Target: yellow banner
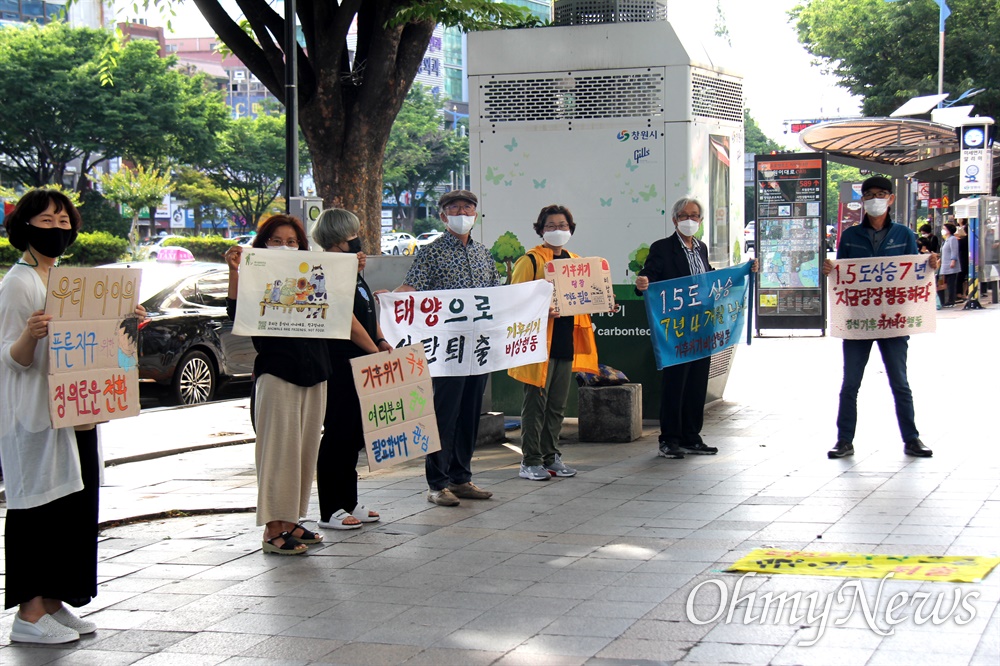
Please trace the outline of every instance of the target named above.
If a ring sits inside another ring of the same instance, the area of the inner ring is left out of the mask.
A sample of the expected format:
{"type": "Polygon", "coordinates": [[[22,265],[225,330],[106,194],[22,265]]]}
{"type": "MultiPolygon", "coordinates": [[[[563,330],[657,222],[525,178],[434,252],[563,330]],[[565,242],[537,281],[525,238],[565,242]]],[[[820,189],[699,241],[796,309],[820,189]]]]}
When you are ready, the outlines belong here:
{"type": "Polygon", "coordinates": [[[733,564],[727,571],[732,572],[758,572],[762,573],[867,578],[882,578],[891,573],[893,579],[950,582],[978,582],[1000,563],[1000,557],[914,555],[885,555],[794,551],[771,549],[756,549],[733,564]]]}

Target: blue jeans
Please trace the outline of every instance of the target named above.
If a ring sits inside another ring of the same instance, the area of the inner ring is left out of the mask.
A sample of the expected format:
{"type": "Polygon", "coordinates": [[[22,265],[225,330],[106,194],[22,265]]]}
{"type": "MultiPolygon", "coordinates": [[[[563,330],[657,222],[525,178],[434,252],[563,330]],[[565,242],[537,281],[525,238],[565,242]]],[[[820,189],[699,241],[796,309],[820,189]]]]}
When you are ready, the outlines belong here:
{"type": "Polygon", "coordinates": [[[857,397],[873,343],[877,342],[894,398],[896,415],[901,436],[904,442],[910,442],[920,437],[916,427],[912,395],[907,378],[907,360],[908,336],[875,340],[843,340],[844,369],[837,422],[838,434],[838,441],[853,443],[857,420],[857,397]]]}

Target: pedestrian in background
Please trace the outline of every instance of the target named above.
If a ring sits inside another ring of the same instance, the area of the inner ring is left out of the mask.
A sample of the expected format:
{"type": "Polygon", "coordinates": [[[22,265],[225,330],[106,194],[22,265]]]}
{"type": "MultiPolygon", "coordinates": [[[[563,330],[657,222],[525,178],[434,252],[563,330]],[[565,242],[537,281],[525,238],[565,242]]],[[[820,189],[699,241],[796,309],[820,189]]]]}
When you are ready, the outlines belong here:
{"type": "Polygon", "coordinates": [[[919,226],[919,235],[917,242],[919,252],[923,254],[930,253],[939,253],[940,249],[940,242],[936,235],[934,235],[932,226],[928,223],[919,226]]]}
{"type": "MultiPolygon", "coordinates": [[[[918,254],[915,234],[906,227],[891,220],[891,206],[895,200],[890,179],[880,176],[873,176],[862,182],[863,217],[861,223],[844,231],[837,252],[837,259],[850,259],[918,254]]],[[[908,335],[890,338],[879,338],[877,342],[895,402],[895,411],[906,455],[929,458],[934,453],[921,442],[915,422],[913,400],[907,377],[908,335]]],[[[843,344],[843,377],[837,421],[837,443],[827,454],[830,459],[852,456],[857,419],[857,398],[874,339],[844,339],[843,344]]],[[[930,270],[937,270],[939,257],[932,253],[927,260],[930,270]]],[[[828,276],[833,269],[833,262],[827,258],[822,265],[822,273],[828,276]]]]}
{"type": "Polygon", "coordinates": [[[968,297],[968,279],[970,258],[969,255],[969,246],[968,223],[967,219],[961,218],[957,222],[957,229],[953,234],[958,242],[958,256],[960,269],[957,278],[956,291],[958,301],[965,301],[968,297]]]}
{"type": "MultiPolygon", "coordinates": [[[[590,315],[560,316],[557,311],[550,309],[546,343],[548,351],[548,361],[508,369],[509,376],[524,384],[521,420],[521,459],[519,477],[532,480],[548,480],[550,476],[573,477],[577,472],[562,462],[558,441],[574,372],[599,373],[596,344],[590,315]]],[[[544,267],[550,260],[579,257],[564,248],[577,229],[572,214],[565,206],[550,205],[543,207],[532,227],[543,243],[531,249],[514,264],[512,274],[512,284],[544,279],[544,267]]]]}
{"type": "Polygon", "coordinates": [[[958,283],[961,272],[960,247],[959,240],[956,236],[957,228],[954,223],[944,223],[943,230],[945,241],[941,255],[941,273],[945,279],[945,295],[942,303],[942,307],[950,308],[955,306],[958,283]]]}
{"type": "Polygon", "coordinates": [[[327,341],[331,363],[330,385],[337,388],[327,392],[323,434],[319,449],[316,476],[320,510],[319,527],[326,529],[356,529],[380,519],[378,512],[358,504],[358,457],[365,444],[360,402],[353,378],[351,359],[393,349],[383,336],[377,318],[372,292],[362,276],[366,261],[359,236],[360,222],[352,212],[341,209],[327,209],[319,215],[312,237],[324,251],[356,254],[358,258],[358,271],[350,336],[348,340],[331,339],[327,341]]]}
{"type": "MultiPolygon", "coordinates": [[[[95,425],[53,428],[48,410],[49,326],[52,316],[44,313],[48,275],[66,249],[74,242],[82,225],[82,217],[67,197],[58,191],[41,189],[26,192],[3,221],[11,244],[23,253],[0,283],[0,449],[7,507],[5,529],[5,608],[19,607],[11,628],[10,641],[45,644],[60,644],[78,640],[82,634],[95,633],[97,625],[72,613],[65,604],[78,608],[89,603],[97,593],[97,534],[101,464],[95,425]]],[[[134,314],[145,318],[145,310],[139,305],[134,314]]]]}
{"type": "MultiPolygon", "coordinates": [[[[257,354],[254,364],[254,420],[256,431],[255,459],[258,485],[257,526],[264,526],[262,548],[265,553],[296,555],[306,553],[309,544],[321,543],[323,536],[306,529],[299,521],[306,515],[315,471],[327,396],[327,381],[331,372],[328,344],[326,340],[312,338],[253,336],[252,341],[257,354]]],[[[270,251],[287,250],[309,250],[309,244],[301,222],[292,215],[275,215],[262,223],[251,247],[270,251]]],[[[226,250],[225,257],[229,270],[227,311],[231,319],[235,318],[242,247],[235,245],[226,250]]]]}
{"type": "MultiPolygon", "coordinates": [[[[435,377],[432,381],[435,411],[442,450],[426,455],[425,470],[428,486],[427,501],[442,506],[457,506],[461,499],[489,499],[493,494],[472,483],[471,462],[478,434],[484,391],[490,374],[454,377],[435,377]]],[[[470,237],[476,220],[478,199],[471,191],[456,190],[445,193],[439,200],[440,217],[446,225],[446,232],[430,244],[421,249],[396,292],[423,291],[494,287],[500,284],[499,274],[488,247],[470,237]]]]}

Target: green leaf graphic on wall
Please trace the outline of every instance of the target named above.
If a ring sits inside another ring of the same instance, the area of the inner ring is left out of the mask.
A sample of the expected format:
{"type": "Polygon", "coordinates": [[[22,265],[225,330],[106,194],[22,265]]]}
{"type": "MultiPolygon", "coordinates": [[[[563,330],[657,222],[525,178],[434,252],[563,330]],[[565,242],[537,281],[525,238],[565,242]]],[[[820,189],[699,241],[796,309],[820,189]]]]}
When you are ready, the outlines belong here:
{"type": "Polygon", "coordinates": [[[507,231],[500,235],[490,249],[491,255],[497,264],[498,270],[503,280],[502,284],[506,285],[511,283],[513,263],[527,252],[515,234],[511,231],[507,231]]]}
{"type": "Polygon", "coordinates": [[[629,272],[631,281],[634,282],[634,276],[643,268],[648,256],[650,247],[647,243],[643,243],[635,250],[629,254],[629,262],[627,268],[629,272]]]}

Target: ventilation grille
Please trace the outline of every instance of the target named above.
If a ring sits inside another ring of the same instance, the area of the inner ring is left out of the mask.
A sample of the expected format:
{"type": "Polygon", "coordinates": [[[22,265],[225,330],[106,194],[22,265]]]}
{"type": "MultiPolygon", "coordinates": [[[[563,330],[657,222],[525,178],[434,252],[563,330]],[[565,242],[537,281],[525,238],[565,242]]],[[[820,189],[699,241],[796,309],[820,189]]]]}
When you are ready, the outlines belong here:
{"type": "Polygon", "coordinates": [[[665,0],[556,0],[554,8],[554,24],[560,26],[617,23],[627,23],[661,21],[667,21],[667,4],[665,0]]]}
{"type": "Polygon", "coordinates": [[[482,120],[490,123],[571,120],[585,120],[658,116],[663,114],[663,74],[645,71],[612,75],[576,76],[570,75],[546,78],[494,79],[483,85],[483,101],[482,120]]]}
{"type": "Polygon", "coordinates": [[[732,359],[734,347],[729,347],[711,356],[709,375],[710,379],[727,374],[732,359]]]}
{"type": "Polygon", "coordinates": [[[692,72],[692,115],[697,116],[742,123],[744,118],[743,109],[742,84],[739,82],[692,72]]]}

